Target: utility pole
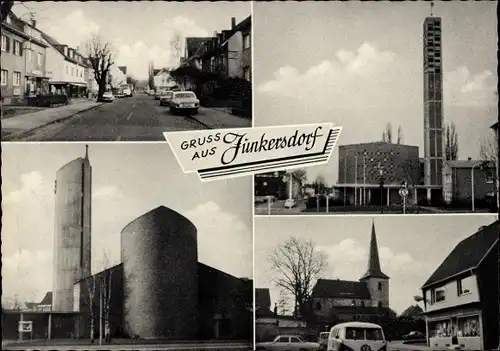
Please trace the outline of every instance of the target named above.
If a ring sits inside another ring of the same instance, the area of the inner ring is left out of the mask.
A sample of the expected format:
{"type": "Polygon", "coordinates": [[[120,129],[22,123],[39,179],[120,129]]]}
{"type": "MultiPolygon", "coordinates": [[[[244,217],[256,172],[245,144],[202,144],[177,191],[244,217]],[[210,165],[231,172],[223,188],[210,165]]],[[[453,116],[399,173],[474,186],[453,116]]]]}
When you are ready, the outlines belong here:
{"type": "Polygon", "coordinates": [[[430,14],[431,18],[433,15],[433,11],[434,3],[432,0],[430,3],[430,14]]]}

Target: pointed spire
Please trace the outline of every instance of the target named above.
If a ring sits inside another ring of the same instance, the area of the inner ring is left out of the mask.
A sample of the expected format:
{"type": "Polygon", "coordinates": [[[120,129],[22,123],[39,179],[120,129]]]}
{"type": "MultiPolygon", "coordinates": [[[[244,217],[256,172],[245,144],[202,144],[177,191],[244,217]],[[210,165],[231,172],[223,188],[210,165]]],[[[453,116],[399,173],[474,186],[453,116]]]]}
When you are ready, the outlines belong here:
{"type": "Polygon", "coordinates": [[[374,222],[374,219],[372,219],[372,228],[370,246],[369,258],[368,263],[368,268],[367,272],[363,275],[361,279],[364,279],[372,277],[377,278],[389,279],[390,278],[381,271],[379,255],[376,234],[374,222]]]}
{"type": "Polygon", "coordinates": [[[86,144],[85,147],[86,151],[85,149],[85,155],[84,159],[87,160],[88,160],[88,144],[86,144]]]}
{"type": "Polygon", "coordinates": [[[430,3],[430,14],[431,18],[433,15],[433,11],[434,3],[432,0],[430,3]]]}

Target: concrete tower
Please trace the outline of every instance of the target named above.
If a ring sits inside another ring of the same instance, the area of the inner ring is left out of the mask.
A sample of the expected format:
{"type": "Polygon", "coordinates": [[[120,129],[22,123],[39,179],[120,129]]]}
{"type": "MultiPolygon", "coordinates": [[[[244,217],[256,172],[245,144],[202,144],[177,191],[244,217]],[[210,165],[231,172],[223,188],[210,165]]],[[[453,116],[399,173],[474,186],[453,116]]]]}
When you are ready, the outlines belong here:
{"type": "Polygon", "coordinates": [[[423,27],[423,47],[424,107],[424,183],[427,188],[427,199],[429,200],[433,197],[441,195],[443,180],[444,145],[443,130],[443,90],[442,83],[443,79],[442,66],[442,57],[441,18],[437,17],[427,17],[424,22],[423,27]],[[433,196],[431,188],[436,189],[433,196]]]}
{"type": "Polygon", "coordinates": [[[76,159],[65,165],[57,171],[55,187],[55,217],[54,250],[54,266],[52,307],[53,311],[73,311],[73,287],[75,282],[91,274],[91,168],[88,156],[88,146],[86,146],[85,157],[76,159]]]}
{"type": "Polygon", "coordinates": [[[366,284],[371,295],[373,307],[389,307],[389,277],[381,271],[378,248],[374,223],[372,221],[372,229],[370,245],[368,268],[366,272],[360,279],[360,281],[366,284]]]}

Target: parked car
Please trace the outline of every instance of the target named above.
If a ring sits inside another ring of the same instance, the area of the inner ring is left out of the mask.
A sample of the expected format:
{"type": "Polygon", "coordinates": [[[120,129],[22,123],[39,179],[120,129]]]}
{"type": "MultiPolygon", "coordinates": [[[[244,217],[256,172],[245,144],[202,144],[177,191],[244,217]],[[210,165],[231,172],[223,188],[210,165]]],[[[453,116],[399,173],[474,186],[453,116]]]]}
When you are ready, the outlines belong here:
{"type": "Polygon", "coordinates": [[[129,88],[125,88],[124,87],[123,92],[124,97],[132,97],[133,95],[132,90],[129,88]]]}
{"type": "Polygon", "coordinates": [[[293,335],[281,335],[276,337],[273,341],[269,342],[257,343],[256,346],[256,350],[259,351],[317,351],[320,349],[319,343],[309,342],[304,341],[301,336],[293,335]]]}
{"type": "Polygon", "coordinates": [[[285,201],[284,206],[285,208],[289,208],[290,209],[296,207],[296,203],[295,199],[290,198],[285,201]]]}
{"type": "Polygon", "coordinates": [[[114,100],[114,96],[112,92],[110,91],[106,91],[108,92],[104,92],[102,99],[103,101],[108,102],[113,102],[114,100]]]}
{"type": "Polygon", "coordinates": [[[419,331],[411,331],[411,332],[402,336],[403,340],[421,340],[426,339],[426,335],[423,333],[419,331]]]}
{"type": "Polygon", "coordinates": [[[155,100],[159,100],[162,93],[161,91],[155,91],[153,95],[155,100]]]}
{"type": "Polygon", "coordinates": [[[172,99],[174,92],[172,91],[166,91],[165,93],[160,96],[160,105],[163,106],[170,106],[170,103],[172,99]]]}
{"type": "Polygon", "coordinates": [[[197,97],[195,93],[190,91],[182,91],[180,92],[174,92],[172,98],[170,105],[170,112],[172,113],[185,112],[189,113],[194,114],[198,113],[199,105],[200,102],[197,97]]]}
{"type": "Polygon", "coordinates": [[[329,332],[321,332],[319,335],[318,340],[319,346],[320,344],[320,349],[321,351],[325,351],[327,350],[328,342],[329,332]]]}
{"type": "Polygon", "coordinates": [[[387,343],[381,326],[373,323],[352,322],[338,324],[332,327],[329,334],[327,351],[342,351],[346,350],[355,351],[366,351],[370,350],[387,351],[387,343]]]}

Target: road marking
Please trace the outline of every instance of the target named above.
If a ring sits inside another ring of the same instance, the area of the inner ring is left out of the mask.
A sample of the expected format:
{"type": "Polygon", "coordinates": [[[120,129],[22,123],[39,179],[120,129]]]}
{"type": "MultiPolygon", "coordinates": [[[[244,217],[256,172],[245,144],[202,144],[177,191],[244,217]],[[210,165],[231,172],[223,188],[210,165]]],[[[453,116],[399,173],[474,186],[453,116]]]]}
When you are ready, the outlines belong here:
{"type": "MultiPolygon", "coordinates": [[[[127,116],[126,120],[129,120],[133,113],[134,112],[129,112],[131,113],[127,116]]],[[[134,106],[135,106],[135,105],[134,104],[134,106]]]]}

